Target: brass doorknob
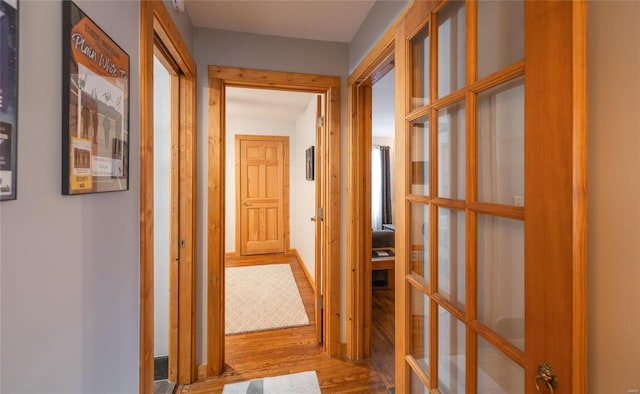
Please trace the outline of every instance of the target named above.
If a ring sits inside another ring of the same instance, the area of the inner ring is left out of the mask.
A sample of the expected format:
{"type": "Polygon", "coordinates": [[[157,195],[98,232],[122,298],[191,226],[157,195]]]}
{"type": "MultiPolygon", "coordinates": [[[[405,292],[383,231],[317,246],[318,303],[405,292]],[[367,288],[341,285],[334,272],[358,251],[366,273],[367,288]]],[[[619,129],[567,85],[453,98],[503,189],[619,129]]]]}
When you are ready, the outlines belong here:
{"type": "Polygon", "coordinates": [[[556,389],[558,385],[558,379],[550,364],[546,363],[541,363],[538,367],[538,375],[536,376],[535,383],[538,393],[543,394],[540,384],[541,382],[543,383],[542,387],[547,387],[549,394],[554,394],[554,389],[556,389]]]}

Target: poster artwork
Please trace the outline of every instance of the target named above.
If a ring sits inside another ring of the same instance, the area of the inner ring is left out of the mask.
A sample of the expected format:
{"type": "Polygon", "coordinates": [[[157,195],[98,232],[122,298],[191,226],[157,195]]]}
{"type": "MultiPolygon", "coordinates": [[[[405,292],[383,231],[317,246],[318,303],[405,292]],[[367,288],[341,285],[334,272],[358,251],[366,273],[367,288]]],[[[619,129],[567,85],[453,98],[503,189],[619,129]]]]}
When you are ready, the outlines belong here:
{"type": "Polygon", "coordinates": [[[0,0],[0,200],[16,199],[16,172],[17,119],[18,53],[18,6],[16,0],[0,0]]]}
{"type": "Polygon", "coordinates": [[[65,27],[70,29],[66,32],[67,61],[65,70],[67,81],[67,107],[63,132],[63,148],[67,150],[68,155],[63,155],[63,194],[76,194],[128,190],[129,92],[129,56],[104,32],[72,2],[64,2],[65,27]]]}

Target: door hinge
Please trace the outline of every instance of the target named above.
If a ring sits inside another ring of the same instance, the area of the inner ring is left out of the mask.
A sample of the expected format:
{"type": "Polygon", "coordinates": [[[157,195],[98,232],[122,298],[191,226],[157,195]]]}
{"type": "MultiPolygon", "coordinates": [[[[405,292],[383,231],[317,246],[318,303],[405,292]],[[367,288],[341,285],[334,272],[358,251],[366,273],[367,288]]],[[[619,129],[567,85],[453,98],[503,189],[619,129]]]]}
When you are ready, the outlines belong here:
{"type": "Polygon", "coordinates": [[[320,220],[324,220],[324,211],[323,207],[319,207],[318,209],[317,207],[317,215],[316,215],[320,220]]]}
{"type": "Polygon", "coordinates": [[[321,297],[317,298],[317,305],[318,309],[325,309],[323,308],[324,304],[324,298],[323,296],[319,296],[321,297]]]}
{"type": "Polygon", "coordinates": [[[324,116],[321,116],[317,118],[317,122],[316,126],[319,128],[324,128],[325,118],[324,116]]]}

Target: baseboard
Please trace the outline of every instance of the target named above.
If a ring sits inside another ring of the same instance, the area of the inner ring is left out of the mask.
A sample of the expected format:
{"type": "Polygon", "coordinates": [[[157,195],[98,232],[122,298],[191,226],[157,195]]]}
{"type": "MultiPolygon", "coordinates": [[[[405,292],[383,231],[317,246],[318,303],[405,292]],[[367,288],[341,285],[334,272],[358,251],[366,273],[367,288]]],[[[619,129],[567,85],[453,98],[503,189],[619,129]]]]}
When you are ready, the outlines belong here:
{"type": "Polygon", "coordinates": [[[197,371],[197,379],[199,380],[203,379],[207,377],[207,373],[208,365],[206,364],[202,364],[198,366],[197,371]]]}
{"type": "Polygon", "coordinates": [[[234,257],[238,256],[237,255],[235,251],[233,252],[225,252],[225,258],[234,257]]]}
{"type": "Polygon", "coordinates": [[[315,282],[313,278],[310,274],[303,260],[296,249],[289,249],[289,253],[295,257],[302,269],[307,279],[311,286],[315,293],[315,282]]]}

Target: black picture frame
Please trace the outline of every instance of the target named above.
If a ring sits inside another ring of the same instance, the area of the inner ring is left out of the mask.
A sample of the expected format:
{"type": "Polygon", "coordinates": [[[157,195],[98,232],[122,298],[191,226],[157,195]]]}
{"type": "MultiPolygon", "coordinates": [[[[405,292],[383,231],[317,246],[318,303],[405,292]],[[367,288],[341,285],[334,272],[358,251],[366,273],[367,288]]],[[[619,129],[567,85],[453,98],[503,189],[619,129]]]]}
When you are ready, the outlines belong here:
{"type": "Polygon", "coordinates": [[[18,127],[18,81],[19,65],[18,61],[19,5],[18,0],[0,0],[0,201],[17,199],[17,149],[18,127]]]}
{"type": "Polygon", "coordinates": [[[307,149],[306,148],[305,158],[306,180],[311,181],[315,180],[314,179],[314,155],[314,146],[312,146],[307,149]]]}
{"type": "Polygon", "coordinates": [[[63,1],[63,65],[62,168],[62,194],[69,195],[122,191],[129,190],[129,125],[130,59],[128,54],[86,14],[73,1],[63,1]]]}

